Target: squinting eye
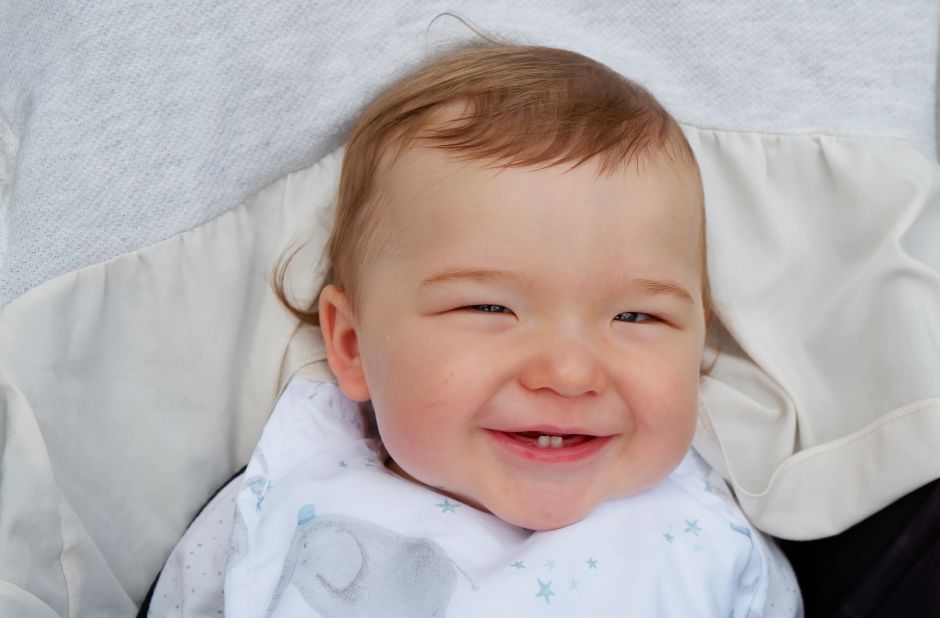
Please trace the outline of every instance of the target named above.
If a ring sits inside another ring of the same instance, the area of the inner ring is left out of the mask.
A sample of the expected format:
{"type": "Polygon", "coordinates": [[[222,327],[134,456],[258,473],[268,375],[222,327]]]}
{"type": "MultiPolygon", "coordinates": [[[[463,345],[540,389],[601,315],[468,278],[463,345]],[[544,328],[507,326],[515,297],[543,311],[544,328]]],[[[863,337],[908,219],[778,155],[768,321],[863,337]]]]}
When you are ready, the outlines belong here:
{"type": "Polygon", "coordinates": [[[513,313],[509,309],[505,307],[500,305],[488,304],[482,304],[478,305],[470,305],[465,308],[477,311],[491,313],[513,313]]]}
{"type": "Polygon", "coordinates": [[[653,319],[653,317],[645,313],[633,312],[625,312],[618,314],[615,318],[615,320],[624,322],[633,323],[648,321],[653,319]]]}

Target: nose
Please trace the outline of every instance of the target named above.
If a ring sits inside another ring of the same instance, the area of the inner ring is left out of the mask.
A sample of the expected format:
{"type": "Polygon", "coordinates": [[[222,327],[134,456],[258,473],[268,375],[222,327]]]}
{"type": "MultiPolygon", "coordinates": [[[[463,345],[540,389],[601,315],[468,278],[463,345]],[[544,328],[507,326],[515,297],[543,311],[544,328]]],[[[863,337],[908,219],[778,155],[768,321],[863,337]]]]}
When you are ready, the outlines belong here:
{"type": "Polygon", "coordinates": [[[604,366],[596,353],[583,343],[575,340],[561,342],[557,341],[547,343],[528,358],[519,378],[523,386],[532,391],[547,390],[564,397],[574,398],[603,392],[608,383],[608,376],[604,366]]]}

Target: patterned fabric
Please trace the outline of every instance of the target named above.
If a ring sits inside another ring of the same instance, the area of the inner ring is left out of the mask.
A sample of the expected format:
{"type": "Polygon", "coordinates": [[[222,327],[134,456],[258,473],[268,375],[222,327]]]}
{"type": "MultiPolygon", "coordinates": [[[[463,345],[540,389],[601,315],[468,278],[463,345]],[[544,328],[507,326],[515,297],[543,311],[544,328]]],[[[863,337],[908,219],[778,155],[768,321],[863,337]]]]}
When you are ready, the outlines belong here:
{"type": "Polygon", "coordinates": [[[225,616],[325,616],[620,615],[626,610],[637,616],[801,616],[800,598],[793,572],[777,549],[748,524],[720,478],[692,450],[667,480],[643,494],[602,504],[586,519],[557,531],[535,532],[521,529],[428,488],[399,478],[382,466],[382,446],[370,433],[362,411],[331,384],[294,380],[281,397],[245,473],[237,498],[224,584],[225,616]]]}

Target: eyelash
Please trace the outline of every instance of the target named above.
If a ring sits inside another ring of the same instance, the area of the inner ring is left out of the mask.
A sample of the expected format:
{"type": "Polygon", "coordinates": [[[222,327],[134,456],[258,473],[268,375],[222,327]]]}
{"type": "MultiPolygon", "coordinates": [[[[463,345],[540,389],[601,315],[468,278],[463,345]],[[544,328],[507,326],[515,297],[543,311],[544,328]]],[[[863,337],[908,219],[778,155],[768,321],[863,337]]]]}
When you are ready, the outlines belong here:
{"type": "Polygon", "coordinates": [[[623,312],[614,317],[615,320],[631,323],[639,323],[653,320],[655,316],[639,312],[623,312]],[[629,316],[628,318],[617,320],[622,316],[629,316]]]}
{"type": "MultiPolygon", "coordinates": [[[[615,321],[620,321],[628,323],[639,323],[654,320],[654,316],[640,312],[623,312],[614,317],[615,321]]],[[[511,310],[504,306],[492,304],[479,304],[477,305],[470,305],[464,308],[484,313],[505,313],[512,314],[511,310]]]]}
{"type": "Polygon", "coordinates": [[[466,307],[466,308],[481,312],[488,313],[513,313],[509,309],[505,307],[500,305],[490,304],[480,304],[478,305],[470,305],[466,307]]]}

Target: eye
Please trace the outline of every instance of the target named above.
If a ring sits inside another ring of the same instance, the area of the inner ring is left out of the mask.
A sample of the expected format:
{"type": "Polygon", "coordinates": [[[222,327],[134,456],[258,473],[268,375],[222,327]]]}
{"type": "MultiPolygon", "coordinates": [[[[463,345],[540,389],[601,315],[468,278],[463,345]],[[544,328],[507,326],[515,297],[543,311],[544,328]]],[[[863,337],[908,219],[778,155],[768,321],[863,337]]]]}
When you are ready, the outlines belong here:
{"type": "Polygon", "coordinates": [[[614,318],[615,320],[630,323],[635,323],[648,321],[654,319],[654,317],[648,314],[637,312],[624,312],[619,314],[614,318]]]}
{"type": "Polygon", "coordinates": [[[486,313],[503,313],[512,314],[511,310],[504,306],[492,304],[480,304],[476,305],[470,305],[463,308],[486,313]]]}

